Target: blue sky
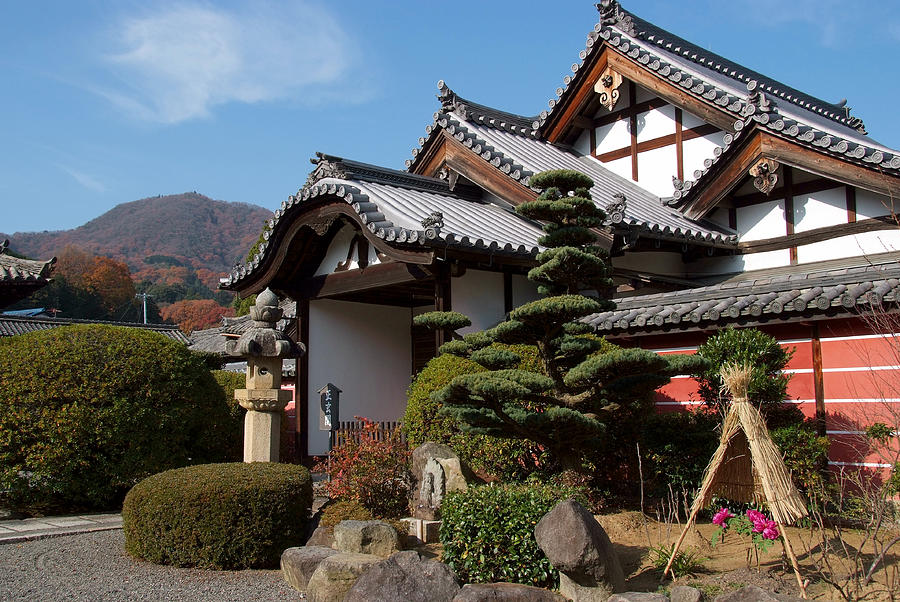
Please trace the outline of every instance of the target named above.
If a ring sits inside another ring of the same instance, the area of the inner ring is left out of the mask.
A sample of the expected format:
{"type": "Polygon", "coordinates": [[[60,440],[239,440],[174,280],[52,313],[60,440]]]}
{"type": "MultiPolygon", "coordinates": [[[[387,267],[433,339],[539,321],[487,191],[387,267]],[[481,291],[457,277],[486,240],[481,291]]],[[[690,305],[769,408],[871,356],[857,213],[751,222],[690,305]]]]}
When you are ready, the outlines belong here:
{"type": "MultiPolygon", "coordinates": [[[[598,16],[592,2],[584,0],[530,1],[314,0],[231,2],[98,0],[21,2],[0,0],[0,233],[75,228],[120,203],[156,195],[195,191],[217,199],[255,203],[273,209],[303,185],[316,150],[400,169],[437,109],[436,82],[442,78],[463,97],[512,112],[536,115],[568,72],[598,16]]],[[[847,99],[874,139],[900,149],[900,124],[895,107],[900,94],[900,1],[820,0],[623,0],[623,7],[695,43],[825,100],[847,99]]]]}

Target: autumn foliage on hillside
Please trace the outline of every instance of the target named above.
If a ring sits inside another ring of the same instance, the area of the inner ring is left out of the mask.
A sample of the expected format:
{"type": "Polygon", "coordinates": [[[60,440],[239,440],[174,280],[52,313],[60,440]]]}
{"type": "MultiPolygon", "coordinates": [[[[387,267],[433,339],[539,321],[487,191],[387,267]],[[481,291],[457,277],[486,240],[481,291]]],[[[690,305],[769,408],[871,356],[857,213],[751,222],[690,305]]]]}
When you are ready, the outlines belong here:
{"type": "Polygon", "coordinates": [[[220,306],[213,300],[207,299],[199,300],[185,300],[176,302],[161,309],[161,315],[163,319],[176,323],[185,334],[189,334],[195,330],[200,330],[220,325],[222,317],[234,316],[235,312],[233,308],[220,306]]]}

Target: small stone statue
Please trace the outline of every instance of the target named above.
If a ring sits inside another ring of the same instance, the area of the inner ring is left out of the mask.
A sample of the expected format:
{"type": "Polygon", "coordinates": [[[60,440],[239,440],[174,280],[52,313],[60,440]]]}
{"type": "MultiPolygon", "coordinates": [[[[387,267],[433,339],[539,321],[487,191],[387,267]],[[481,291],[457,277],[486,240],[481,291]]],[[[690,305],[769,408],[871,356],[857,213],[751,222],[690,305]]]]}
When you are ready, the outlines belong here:
{"type": "Polygon", "coordinates": [[[443,468],[436,458],[429,458],[423,470],[419,495],[414,514],[415,518],[427,520],[437,520],[442,499],[446,491],[446,479],[443,468]]]}

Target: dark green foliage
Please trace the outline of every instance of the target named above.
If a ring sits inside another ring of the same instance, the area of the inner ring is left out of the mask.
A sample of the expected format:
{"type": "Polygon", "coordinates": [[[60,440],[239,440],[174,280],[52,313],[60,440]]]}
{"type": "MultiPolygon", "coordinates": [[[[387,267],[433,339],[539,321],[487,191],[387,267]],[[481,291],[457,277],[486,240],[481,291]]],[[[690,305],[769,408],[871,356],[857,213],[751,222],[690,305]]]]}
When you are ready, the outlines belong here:
{"type": "MultiPolygon", "coordinates": [[[[542,294],[551,296],[520,306],[509,313],[509,319],[481,335],[443,345],[441,352],[467,357],[490,371],[459,375],[434,395],[442,413],[453,417],[461,430],[475,434],[527,440],[539,444],[565,469],[581,468],[586,452],[605,450],[604,445],[616,439],[607,425],[615,425],[617,434],[625,433],[620,424],[652,410],[648,396],[674,374],[698,368],[701,360],[669,359],[641,350],[619,350],[603,355],[603,341],[588,334],[590,327],[579,320],[614,306],[604,296],[612,288],[604,253],[591,228],[601,225],[605,215],[590,198],[588,190],[593,184],[588,177],[574,171],[559,170],[533,175],[530,185],[545,188],[537,200],[519,205],[518,213],[545,222],[542,244],[548,248],[538,256],[539,266],[531,270],[528,276],[542,294]],[[538,375],[513,368],[515,357],[488,348],[486,338],[505,344],[529,345],[537,349],[541,367],[538,375]],[[599,299],[580,294],[587,290],[597,291],[599,299]]],[[[452,323],[448,314],[427,314],[420,323],[447,329],[469,324],[456,314],[452,323]]]]}
{"type": "Polygon", "coordinates": [[[558,584],[559,576],[535,541],[534,530],[536,523],[559,502],[576,495],[582,503],[587,504],[583,496],[571,488],[543,485],[513,485],[472,487],[465,491],[449,493],[441,504],[442,520],[439,537],[443,546],[442,561],[450,566],[464,583],[510,582],[554,589],[558,584]]]}
{"type": "Polygon", "coordinates": [[[785,400],[789,375],[781,373],[793,354],[793,350],[785,351],[778,343],[776,339],[756,329],[736,329],[728,327],[709,339],[698,348],[697,354],[706,359],[710,364],[698,379],[700,395],[709,407],[720,411],[727,399],[721,391],[722,382],[719,373],[722,366],[731,363],[745,363],[753,367],[753,377],[748,391],[750,401],[756,405],[780,404],[785,400]]]}
{"type": "Polygon", "coordinates": [[[250,311],[250,308],[254,306],[256,301],[256,295],[253,294],[243,298],[241,298],[235,294],[234,298],[232,302],[232,306],[235,310],[235,316],[241,316],[248,315],[250,311]]]}
{"type": "Polygon", "coordinates": [[[643,474],[651,492],[656,495],[665,495],[669,486],[690,491],[699,486],[705,469],[718,446],[720,420],[712,412],[699,411],[695,412],[675,412],[650,415],[644,423],[641,435],[641,450],[644,463],[643,474]]]}
{"type": "Polygon", "coordinates": [[[266,220],[263,225],[263,227],[258,238],[249,249],[246,258],[246,262],[248,263],[252,262],[255,257],[259,252],[260,247],[266,239],[266,233],[271,231],[270,221],[266,220]]]}
{"type": "Polygon", "coordinates": [[[444,312],[428,312],[417,316],[413,318],[413,325],[417,327],[425,327],[435,329],[457,330],[471,325],[471,320],[466,316],[458,312],[446,311],[444,312]]]}
{"type": "Polygon", "coordinates": [[[349,520],[368,521],[374,519],[372,513],[355,500],[342,500],[330,501],[322,510],[319,522],[320,525],[333,527],[344,520],[349,520]]]}
{"type": "Polygon", "coordinates": [[[201,462],[216,461],[230,457],[237,437],[220,389],[207,368],[182,345],[154,332],[119,327],[78,325],[0,339],[0,491],[4,491],[1,505],[34,511],[56,512],[92,509],[115,509],[135,482],[161,470],[201,462]]]}
{"type": "Polygon", "coordinates": [[[821,491],[825,483],[825,479],[830,443],[828,438],[817,434],[815,421],[807,420],[787,426],[771,429],[771,437],[782,453],[786,466],[791,472],[791,477],[795,485],[803,492],[821,491]]]}
{"type": "Polygon", "coordinates": [[[312,487],[309,471],[302,466],[274,463],[230,463],[193,466],[156,474],[138,483],[127,495],[122,510],[126,552],[136,557],[159,564],[219,569],[277,568],[282,550],[302,543],[312,501],[312,487]]]}
{"type": "MultiPolygon", "coordinates": [[[[229,429],[232,434],[228,438],[234,443],[231,453],[223,459],[230,461],[240,461],[243,457],[243,442],[242,433],[246,410],[236,401],[234,393],[236,389],[243,389],[246,385],[246,377],[244,373],[240,373],[221,370],[213,370],[212,375],[222,391],[223,400],[229,412],[229,429]]],[[[281,424],[283,428],[286,424],[286,417],[283,412],[281,424]]],[[[282,446],[286,441],[285,434],[282,432],[282,446]]]]}

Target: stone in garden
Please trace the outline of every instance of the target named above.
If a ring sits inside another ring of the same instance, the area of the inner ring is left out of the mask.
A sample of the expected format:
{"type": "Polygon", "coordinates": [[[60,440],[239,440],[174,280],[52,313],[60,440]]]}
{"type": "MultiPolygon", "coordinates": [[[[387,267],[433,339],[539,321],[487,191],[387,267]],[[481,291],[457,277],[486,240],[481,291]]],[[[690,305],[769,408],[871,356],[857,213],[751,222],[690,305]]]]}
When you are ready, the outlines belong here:
{"type": "Polygon", "coordinates": [[[312,533],[306,542],[306,546],[319,546],[333,548],[335,547],[335,542],[333,528],[332,526],[319,525],[312,533]]]}
{"type": "Polygon", "coordinates": [[[312,546],[287,548],[282,554],[280,564],[285,581],[295,589],[305,591],[312,575],[324,559],[340,553],[330,547],[312,546]]]}
{"type": "Polygon", "coordinates": [[[345,602],[451,602],[460,590],[456,575],[448,566],[437,561],[424,558],[414,551],[405,551],[394,554],[387,559],[373,565],[357,579],[345,598],[345,602]]]}
{"type": "Polygon", "coordinates": [[[414,517],[429,520],[433,520],[439,517],[440,502],[445,494],[450,492],[466,490],[469,482],[475,481],[474,475],[449,446],[431,442],[427,442],[413,450],[411,457],[411,472],[417,480],[413,501],[414,517]]]}
{"type": "Polygon", "coordinates": [[[340,553],[325,558],[318,566],[309,580],[306,591],[307,599],[311,602],[331,602],[343,600],[358,578],[373,565],[382,560],[380,557],[368,554],[346,553],[340,553]]]}
{"type": "Polygon", "coordinates": [[[740,589],[717,596],[713,602],[787,602],[796,600],[800,600],[799,598],[768,592],[757,586],[753,585],[748,585],[740,589]]]}
{"type": "Polygon", "coordinates": [[[702,598],[702,594],[699,589],[688,586],[672,586],[669,591],[669,596],[670,602],[701,602],[702,598]]]}
{"type": "Polygon", "coordinates": [[[400,550],[399,537],[397,531],[389,524],[379,521],[367,521],[345,520],[337,524],[334,528],[335,547],[342,552],[366,554],[372,554],[385,558],[400,550]]]}
{"type": "Polygon", "coordinates": [[[490,583],[486,584],[468,584],[464,586],[453,600],[454,602],[566,602],[566,598],[556,592],[536,587],[512,583],[490,583]]]}
{"type": "Polygon", "coordinates": [[[604,529],[588,511],[574,500],[570,499],[559,503],[539,521],[535,529],[535,539],[553,566],[561,572],[560,594],[576,601],[605,601],[612,593],[623,591],[625,581],[620,562],[604,529]]]}
{"type": "Polygon", "coordinates": [[[625,593],[615,594],[608,598],[608,602],[669,602],[669,598],[664,594],[652,592],[623,592],[625,593]]]}

